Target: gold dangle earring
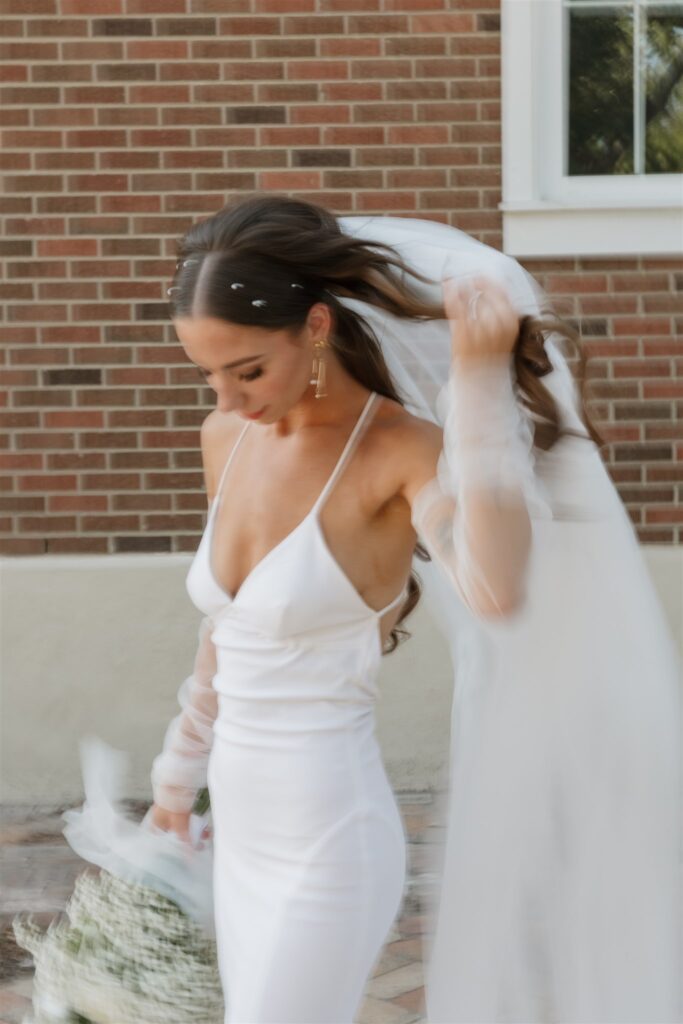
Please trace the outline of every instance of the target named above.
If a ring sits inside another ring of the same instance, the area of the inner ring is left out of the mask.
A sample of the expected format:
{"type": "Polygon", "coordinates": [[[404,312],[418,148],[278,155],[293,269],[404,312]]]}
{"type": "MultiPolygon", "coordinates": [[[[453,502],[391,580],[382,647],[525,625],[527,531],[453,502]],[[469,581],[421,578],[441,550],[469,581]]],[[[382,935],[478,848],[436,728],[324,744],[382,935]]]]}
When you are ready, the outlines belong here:
{"type": "Polygon", "coordinates": [[[323,351],[327,344],[327,340],[323,339],[315,342],[315,349],[310,384],[315,384],[316,388],[315,393],[316,398],[326,397],[327,393],[325,389],[326,375],[326,366],[323,351]]]}

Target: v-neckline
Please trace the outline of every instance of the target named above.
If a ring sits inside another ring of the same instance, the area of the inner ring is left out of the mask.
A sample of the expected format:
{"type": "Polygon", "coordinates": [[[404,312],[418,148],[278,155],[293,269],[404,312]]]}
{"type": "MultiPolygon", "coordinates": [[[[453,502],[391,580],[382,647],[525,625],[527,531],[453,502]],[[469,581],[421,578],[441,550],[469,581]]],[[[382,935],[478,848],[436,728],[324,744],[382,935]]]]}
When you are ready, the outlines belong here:
{"type": "Polygon", "coordinates": [[[236,601],[248,582],[257,570],[297,532],[302,528],[315,511],[315,507],[309,511],[306,515],[296,526],[271,548],[266,553],[262,558],[258,560],[244,578],[234,595],[230,594],[219,581],[212,565],[212,550],[213,526],[215,521],[214,508],[218,507],[215,497],[211,512],[212,517],[209,525],[207,545],[208,550],[207,559],[210,574],[215,584],[231,605],[236,601]]]}
{"type": "MultiPolygon", "coordinates": [[[[321,535],[318,513],[320,504],[343,467],[349,450],[375,401],[378,396],[377,392],[371,391],[343,448],[337,461],[312,507],[300,522],[258,560],[244,578],[233,595],[220,583],[213,567],[213,545],[214,525],[224,488],[225,477],[235,454],[247,431],[251,424],[247,423],[232,449],[220,478],[217,492],[211,505],[207,527],[207,559],[209,572],[215,584],[228,601],[230,605],[234,605],[243,590],[258,569],[309,521],[310,517],[315,517],[318,531],[321,535]]],[[[360,596],[351,583],[352,589],[369,610],[373,610],[360,596]]],[[[334,558],[333,560],[349,583],[351,582],[334,558]]],[[[329,550],[326,539],[324,538],[325,547],[329,550]]]]}

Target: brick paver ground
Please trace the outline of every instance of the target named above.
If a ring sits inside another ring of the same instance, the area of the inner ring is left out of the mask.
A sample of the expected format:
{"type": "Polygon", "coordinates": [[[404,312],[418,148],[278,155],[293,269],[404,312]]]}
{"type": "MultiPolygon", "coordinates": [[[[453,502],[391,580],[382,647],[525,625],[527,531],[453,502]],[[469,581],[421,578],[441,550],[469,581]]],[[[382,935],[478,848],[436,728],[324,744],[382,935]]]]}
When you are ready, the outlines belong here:
{"type": "MultiPolygon", "coordinates": [[[[16,813],[5,811],[0,837],[0,1024],[20,1024],[31,1019],[32,962],[29,954],[14,944],[11,922],[16,913],[28,910],[43,927],[65,907],[76,877],[86,865],[69,847],[61,832],[63,823],[59,814],[44,814],[22,821],[16,813]]],[[[408,835],[408,878],[402,912],[390,934],[367,987],[357,1024],[419,1024],[425,1020],[422,968],[422,935],[426,925],[424,894],[431,881],[424,868],[429,862],[428,844],[440,840],[440,830],[433,820],[433,798],[431,794],[397,793],[408,835]]]]}

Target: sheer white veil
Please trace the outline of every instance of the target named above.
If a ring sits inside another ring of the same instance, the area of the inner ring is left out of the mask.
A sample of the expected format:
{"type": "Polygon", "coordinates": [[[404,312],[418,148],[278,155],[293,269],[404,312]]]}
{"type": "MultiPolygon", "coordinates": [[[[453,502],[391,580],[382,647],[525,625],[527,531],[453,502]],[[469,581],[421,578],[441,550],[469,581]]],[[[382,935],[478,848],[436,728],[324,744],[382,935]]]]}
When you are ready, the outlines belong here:
{"type": "MultiPolygon", "coordinates": [[[[448,788],[441,799],[447,839],[431,866],[438,881],[429,908],[434,923],[426,944],[426,997],[429,1022],[568,1021],[681,1021],[683,1012],[681,989],[681,733],[680,666],[675,647],[633,529],[593,441],[565,435],[548,453],[533,448],[529,413],[524,426],[528,459],[521,467],[532,524],[532,554],[524,609],[505,620],[479,620],[464,607],[437,563],[416,562],[426,602],[451,647],[454,675],[448,788]]],[[[430,286],[410,277],[409,288],[433,302],[442,302],[441,280],[480,272],[504,284],[519,314],[539,315],[545,304],[542,290],[517,262],[455,229],[429,221],[397,217],[338,217],[343,233],[393,245],[410,266],[434,280],[430,286]]],[[[449,410],[450,333],[447,321],[418,322],[400,318],[364,302],[343,297],[338,300],[364,317],[377,336],[390,371],[411,412],[444,426],[449,410]]],[[[585,434],[578,389],[557,336],[549,336],[545,349],[555,369],[542,380],[556,400],[562,426],[585,434]]],[[[447,484],[448,468],[442,455],[438,471],[447,484]]]]}

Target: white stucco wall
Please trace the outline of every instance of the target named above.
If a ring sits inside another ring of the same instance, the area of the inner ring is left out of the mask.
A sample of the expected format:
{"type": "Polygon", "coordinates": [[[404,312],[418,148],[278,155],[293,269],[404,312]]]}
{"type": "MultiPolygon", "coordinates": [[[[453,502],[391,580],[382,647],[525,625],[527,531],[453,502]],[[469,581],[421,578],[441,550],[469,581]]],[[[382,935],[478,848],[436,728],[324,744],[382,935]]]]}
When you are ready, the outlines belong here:
{"type": "MultiPolygon", "coordinates": [[[[61,806],[82,800],[78,742],[81,735],[94,734],[130,755],[129,797],[149,798],[149,763],[160,747],[167,723],[177,710],[176,695],[179,685],[192,668],[199,618],[183,587],[191,555],[121,555],[87,557],[53,556],[0,559],[0,803],[25,806],[61,806]]],[[[442,639],[421,604],[407,623],[414,637],[382,662],[378,733],[391,782],[396,789],[426,790],[433,785],[447,755],[451,689],[448,655],[442,639]]],[[[683,548],[652,546],[643,550],[673,631],[683,654],[683,548]]]]}

